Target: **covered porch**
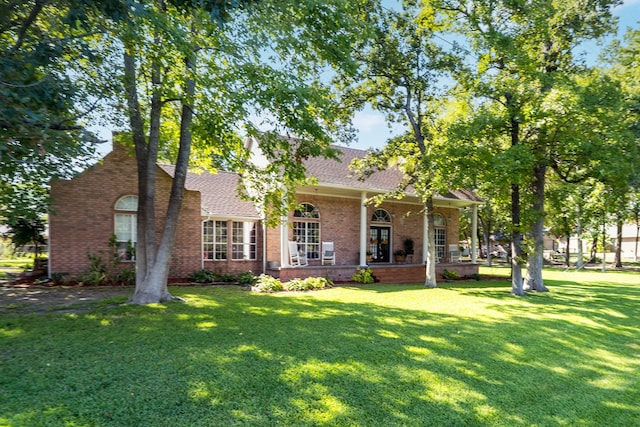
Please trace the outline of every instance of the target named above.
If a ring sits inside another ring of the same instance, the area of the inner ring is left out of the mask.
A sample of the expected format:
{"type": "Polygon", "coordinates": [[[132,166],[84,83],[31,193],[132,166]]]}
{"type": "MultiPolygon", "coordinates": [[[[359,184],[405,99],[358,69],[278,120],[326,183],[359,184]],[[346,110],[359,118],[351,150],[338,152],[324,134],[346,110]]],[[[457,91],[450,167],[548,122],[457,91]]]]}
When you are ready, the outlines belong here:
{"type": "MultiPolygon", "coordinates": [[[[309,277],[325,277],[336,283],[350,282],[352,275],[357,271],[358,265],[310,265],[297,267],[290,266],[276,267],[268,267],[266,273],[280,279],[285,282],[295,278],[303,279],[309,277]]],[[[425,279],[425,265],[420,263],[410,264],[379,264],[373,263],[369,266],[377,283],[423,283],[425,279]]],[[[478,273],[479,269],[478,264],[470,262],[456,262],[452,263],[436,263],[436,272],[438,280],[442,280],[442,273],[446,270],[457,273],[459,277],[463,277],[478,273]]]]}

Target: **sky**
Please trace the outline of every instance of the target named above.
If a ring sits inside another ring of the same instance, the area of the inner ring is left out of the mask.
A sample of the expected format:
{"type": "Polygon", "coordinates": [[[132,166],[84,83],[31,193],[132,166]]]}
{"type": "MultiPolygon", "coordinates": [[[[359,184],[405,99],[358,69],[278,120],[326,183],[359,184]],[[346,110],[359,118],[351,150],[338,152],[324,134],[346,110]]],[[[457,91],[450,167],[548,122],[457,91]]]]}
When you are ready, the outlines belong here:
{"type": "MultiPolygon", "coordinates": [[[[357,141],[351,144],[350,147],[365,150],[369,148],[381,148],[389,138],[402,132],[402,127],[396,127],[390,130],[386,123],[384,115],[368,109],[356,114],[353,121],[355,127],[358,131],[357,141]]],[[[614,15],[618,16],[619,20],[618,24],[619,30],[618,36],[621,40],[627,28],[640,29],[640,0],[625,0],[623,5],[619,6],[614,9],[614,15]]],[[[588,59],[595,61],[598,53],[602,47],[592,43],[589,47],[585,48],[588,59]]],[[[612,40],[612,37],[607,40],[612,40]]]]}
{"type": "MultiPolygon", "coordinates": [[[[388,139],[402,132],[402,127],[397,125],[390,129],[386,123],[384,115],[370,109],[366,109],[355,114],[353,121],[354,126],[357,132],[356,138],[349,146],[353,148],[365,150],[369,148],[382,148],[388,139]]],[[[614,9],[614,15],[619,18],[618,27],[618,38],[622,39],[628,28],[640,29],[640,0],[624,0],[623,4],[614,9]]],[[[595,61],[600,50],[612,40],[613,36],[600,46],[594,43],[585,46],[584,50],[589,61],[595,61]]],[[[111,140],[110,130],[102,128],[92,129],[97,132],[102,139],[111,140]]],[[[111,144],[105,144],[99,151],[104,155],[111,150],[111,144]]]]}

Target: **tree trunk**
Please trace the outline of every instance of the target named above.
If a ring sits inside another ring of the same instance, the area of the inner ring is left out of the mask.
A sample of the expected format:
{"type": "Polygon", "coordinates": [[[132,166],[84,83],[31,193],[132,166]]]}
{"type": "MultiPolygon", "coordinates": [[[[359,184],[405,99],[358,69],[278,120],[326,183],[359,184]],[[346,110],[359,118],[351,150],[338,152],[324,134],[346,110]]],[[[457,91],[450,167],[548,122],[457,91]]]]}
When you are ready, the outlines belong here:
{"type": "Polygon", "coordinates": [[[532,188],[534,196],[533,209],[537,216],[535,221],[531,227],[531,233],[534,240],[534,249],[533,253],[528,254],[528,261],[527,274],[524,289],[545,292],[549,291],[544,284],[542,276],[543,261],[544,241],[544,191],[546,171],[546,164],[542,162],[538,162],[534,168],[534,179],[532,188]]]}
{"type": "Polygon", "coordinates": [[[599,239],[597,234],[593,236],[592,243],[592,244],[590,252],[590,256],[589,263],[594,263],[596,262],[597,250],[597,244],[599,239]]]}
{"type": "MultiPolygon", "coordinates": [[[[479,242],[483,241],[486,249],[486,265],[491,268],[492,263],[491,256],[489,255],[490,235],[490,228],[488,220],[484,220],[480,217],[482,229],[482,239],[478,239],[479,242]]],[[[480,250],[479,253],[482,254],[482,250],[480,250]]]]}
{"type": "MultiPolygon", "coordinates": [[[[478,248],[477,256],[482,256],[482,242],[484,242],[485,248],[489,248],[489,231],[487,231],[487,227],[483,221],[482,223],[482,232],[478,231],[478,248]]],[[[487,256],[487,267],[491,267],[491,261],[487,256]]]]}
{"type": "Polygon", "coordinates": [[[424,286],[428,288],[436,288],[437,284],[436,269],[435,271],[436,263],[435,232],[434,231],[433,206],[433,199],[430,195],[425,204],[427,223],[427,234],[428,240],[427,244],[428,250],[428,254],[426,258],[426,264],[425,281],[424,286]]]}
{"type": "Polygon", "coordinates": [[[602,263],[601,267],[602,273],[606,271],[606,240],[606,229],[605,216],[603,212],[602,225],[602,247],[603,245],[602,252],[602,263]]]}
{"type": "Polygon", "coordinates": [[[634,256],[634,261],[637,262],[638,260],[638,245],[640,238],[640,224],[637,224],[636,227],[635,245],[634,256]]]}
{"type": "Polygon", "coordinates": [[[518,185],[512,183],[511,190],[511,200],[512,204],[511,208],[512,214],[512,225],[513,229],[511,235],[512,239],[511,246],[511,259],[512,281],[512,294],[519,296],[524,296],[522,269],[522,249],[521,245],[522,241],[522,234],[520,228],[521,219],[520,204],[520,190],[518,185]]]}
{"type": "Polygon", "coordinates": [[[582,228],[582,222],[580,217],[581,213],[578,207],[578,212],[576,228],[577,240],[577,256],[576,269],[579,270],[584,267],[583,260],[583,251],[582,228]]]}
{"type": "MultiPolygon", "coordinates": [[[[144,279],[136,289],[130,302],[136,304],[146,304],[167,301],[177,299],[169,293],[167,284],[173,246],[175,241],[178,221],[184,194],[184,189],[188,168],[192,137],[191,126],[193,118],[192,104],[195,91],[195,82],[191,77],[187,77],[184,97],[182,101],[182,108],[180,126],[180,140],[179,149],[170,196],[161,239],[152,264],[148,266],[148,271],[144,279]]],[[[192,59],[186,59],[186,72],[190,74],[193,67],[192,59]]]]}
{"type": "Polygon", "coordinates": [[[616,237],[615,256],[615,268],[622,268],[622,257],[621,259],[622,251],[622,240],[623,224],[623,220],[622,215],[618,214],[616,224],[616,229],[617,233],[616,237]]]}

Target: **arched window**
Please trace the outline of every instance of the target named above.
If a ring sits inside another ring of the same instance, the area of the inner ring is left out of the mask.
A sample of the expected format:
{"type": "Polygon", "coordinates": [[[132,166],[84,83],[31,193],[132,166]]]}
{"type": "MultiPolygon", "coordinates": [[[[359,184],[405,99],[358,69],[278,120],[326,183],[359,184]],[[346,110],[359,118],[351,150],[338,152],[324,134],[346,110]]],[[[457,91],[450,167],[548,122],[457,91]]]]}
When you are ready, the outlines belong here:
{"type": "Polygon", "coordinates": [[[129,261],[135,260],[135,252],[137,240],[137,220],[138,196],[129,195],[124,196],[117,200],[114,207],[114,232],[116,239],[116,250],[120,260],[129,261]]]}
{"type": "Polygon", "coordinates": [[[435,243],[436,253],[439,259],[445,259],[447,254],[446,247],[446,223],[444,217],[440,214],[434,214],[434,223],[435,243]]]}
{"type": "Polygon", "coordinates": [[[317,207],[309,203],[303,203],[294,211],[293,230],[294,240],[298,242],[298,247],[306,253],[308,259],[320,259],[320,215],[317,207]]]}
{"type": "Polygon", "coordinates": [[[391,223],[391,217],[387,211],[383,209],[377,209],[373,214],[371,218],[372,223],[373,222],[384,223],[391,223]]]}
{"type": "Polygon", "coordinates": [[[308,218],[319,219],[319,213],[317,208],[313,205],[309,203],[302,203],[299,208],[294,211],[294,218],[308,218]]]}

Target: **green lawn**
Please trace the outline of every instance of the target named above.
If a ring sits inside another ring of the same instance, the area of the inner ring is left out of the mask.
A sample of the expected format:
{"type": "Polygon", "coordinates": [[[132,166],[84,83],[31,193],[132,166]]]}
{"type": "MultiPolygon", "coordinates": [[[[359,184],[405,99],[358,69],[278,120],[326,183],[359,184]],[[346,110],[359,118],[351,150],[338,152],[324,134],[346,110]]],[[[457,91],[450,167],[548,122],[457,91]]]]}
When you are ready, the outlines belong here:
{"type": "Polygon", "coordinates": [[[0,321],[0,426],[285,426],[310,425],[379,426],[640,426],[640,274],[623,273],[545,271],[549,293],[520,298],[511,296],[508,281],[446,283],[438,289],[425,289],[419,285],[345,287],[300,294],[253,294],[235,287],[172,288],[188,302],[141,307],[120,305],[126,296],[96,303],[89,313],[55,311],[45,315],[4,315],[0,321]]]}

